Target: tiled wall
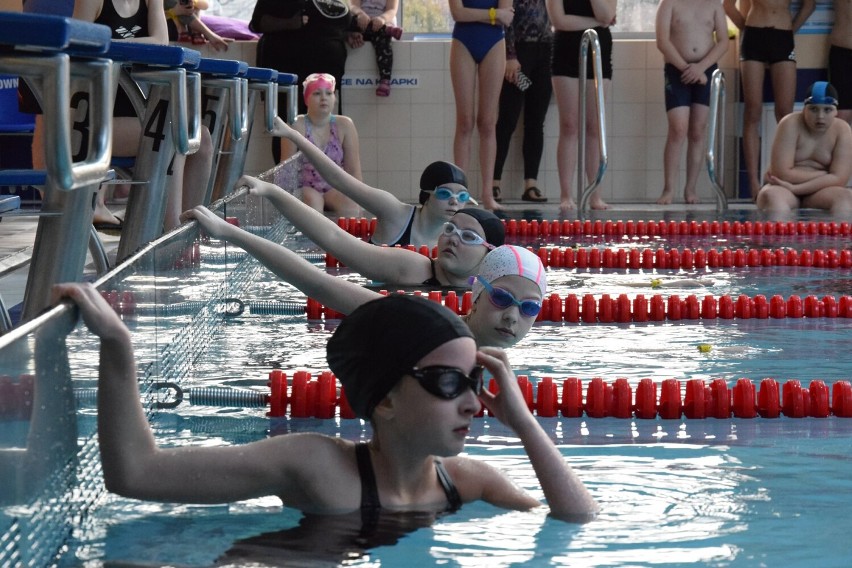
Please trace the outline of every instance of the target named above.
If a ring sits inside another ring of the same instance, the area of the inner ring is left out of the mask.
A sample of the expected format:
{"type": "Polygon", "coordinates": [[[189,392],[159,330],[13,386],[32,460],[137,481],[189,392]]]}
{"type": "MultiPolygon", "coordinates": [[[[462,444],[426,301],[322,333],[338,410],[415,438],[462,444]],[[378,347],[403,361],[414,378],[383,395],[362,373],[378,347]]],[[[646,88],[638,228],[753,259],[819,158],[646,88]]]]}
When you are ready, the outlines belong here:
{"type": "MultiPolygon", "coordinates": [[[[449,41],[395,42],[395,77],[417,77],[417,88],[394,87],[389,98],[376,98],[373,88],[344,88],[344,112],[355,120],[360,136],[363,174],[367,183],[390,190],[404,200],[416,200],[420,172],[429,162],[439,159],[451,160],[454,128],[454,103],[448,69],[449,41]]],[[[602,184],[605,199],[615,202],[650,202],[658,198],[663,182],[662,160],[667,128],[663,93],[662,58],[653,40],[617,40],[613,51],[614,75],[607,111],[609,166],[602,184]]],[[[728,195],[733,196],[734,173],[737,163],[734,151],[737,131],[737,73],[736,42],[731,42],[731,48],[720,63],[727,80],[727,94],[724,186],[728,195]]],[[[552,101],[545,127],[545,149],[539,179],[541,188],[550,199],[558,198],[558,179],[555,160],[557,137],[557,111],[552,101]]],[[[519,199],[523,180],[518,127],[503,177],[504,194],[519,199]]],[[[257,173],[272,167],[270,145],[262,131],[255,130],[245,172],[257,173]]],[[[372,46],[349,52],[346,75],[367,76],[376,71],[372,46]]],[[[226,56],[254,62],[254,43],[236,43],[226,56]]],[[[699,179],[699,195],[703,200],[713,201],[713,192],[705,170],[699,179]]],[[[469,171],[469,177],[474,193],[478,193],[478,171],[469,171]]],[[[471,164],[477,164],[475,143],[471,164]]],[[[813,57],[821,61],[822,53],[818,50],[813,57]]]]}

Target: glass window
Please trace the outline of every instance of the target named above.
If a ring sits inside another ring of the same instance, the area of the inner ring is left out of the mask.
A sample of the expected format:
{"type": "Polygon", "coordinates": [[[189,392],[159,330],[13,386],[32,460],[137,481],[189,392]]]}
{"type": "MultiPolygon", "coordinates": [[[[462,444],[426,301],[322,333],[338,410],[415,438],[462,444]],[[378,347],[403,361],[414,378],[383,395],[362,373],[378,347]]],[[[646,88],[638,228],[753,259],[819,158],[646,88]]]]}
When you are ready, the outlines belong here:
{"type": "MultiPolygon", "coordinates": [[[[451,32],[453,24],[447,0],[420,0],[412,1],[400,0],[399,18],[400,24],[407,33],[415,34],[447,34],[451,32]]],[[[658,0],[619,0],[617,11],[617,24],[612,31],[616,36],[622,33],[635,34],[653,33],[658,0]]]]}
{"type": "MultiPolygon", "coordinates": [[[[400,0],[398,20],[408,36],[424,34],[450,34],[453,24],[447,0],[400,0]]],[[[654,33],[654,21],[658,0],[619,0],[617,14],[617,25],[612,29],[615,35],[623,34],[654,33]]],[[[210,7],[208,13],[244,20],[248,20],[254,8],[256,0],[209,0],[210,7]]]]}

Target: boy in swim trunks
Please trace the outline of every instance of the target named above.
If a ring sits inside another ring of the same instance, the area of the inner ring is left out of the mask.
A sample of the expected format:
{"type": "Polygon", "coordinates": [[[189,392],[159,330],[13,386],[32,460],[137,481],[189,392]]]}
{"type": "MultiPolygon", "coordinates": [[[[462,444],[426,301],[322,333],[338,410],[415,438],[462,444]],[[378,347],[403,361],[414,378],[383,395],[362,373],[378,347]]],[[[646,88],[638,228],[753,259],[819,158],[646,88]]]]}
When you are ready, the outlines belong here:
{"type": "Polygon", "coordinates": [[[688,138],[684,201],[689,204],[698,202],[696,185],[702,162],[709,109],[710,79],[720,59],[728,49],[727,19],[721,5],[714,0],[661,0],[656,16],[656,43],[665,60],[665,99],[668,123],[668,129],[664,155],[664,187],[657,204],[671,204],[678,175],[678,167],[684,140],[688,138]]]}
{"type": "Polygon", "coordinates": [[[744,103],[743,128],[743,152],[748,174],[750,196],[755,200],[760,186],[759,166],[760,152],[760,123],[763,105],[763,88],[765,69],[768,64],[772,83],[776,122],[792,111],[796,87],[796,67],[793,35],[800,28],[815,9],[815,0],[802,0],[799,10],[793,18],[790,13],[791,0],[741,0],[737,9],[736,0],[723,0],[724,9],[729,18],[742,32],[740,55],[741,80],[744,103]]]}
{"type": "Polygon", "coordinates": [[[828,70],[828,79],[837,90],[839,94],[838,107],[838,117],[848,122],[852,122],[852,0],[836,0],[833,5],[834,11],[834,22],[829,40],[830,44],[828,70]]]}
{"type": "Polygon", "coordinates": [[[766,176],[767,183],[760,191],[757,198],[758,208],[774,216],[787,217],[792,210],[803,207],[829,210],[835,217],[848,219],[852,214],[852,189],[846,187],[852,173],[852,131],[849,124],[837,117],[837,93],[831,84],[820,80],[808,88],[803,110],[789,114],[780,121],[773,142],[770,166],[766,176]]]}

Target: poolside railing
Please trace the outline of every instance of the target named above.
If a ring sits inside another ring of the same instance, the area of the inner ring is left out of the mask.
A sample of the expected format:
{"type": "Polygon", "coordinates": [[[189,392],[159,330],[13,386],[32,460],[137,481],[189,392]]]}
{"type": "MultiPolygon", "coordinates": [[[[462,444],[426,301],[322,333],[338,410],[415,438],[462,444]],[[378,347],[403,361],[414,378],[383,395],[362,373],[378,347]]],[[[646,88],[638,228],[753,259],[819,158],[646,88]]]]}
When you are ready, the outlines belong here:
{"type": "Polygon", "coordinates": [[[582,36],[579,57],[579,115],[578,122],[579,126],[577,171],[578,215],[582,220],[588,212],[588,202],[593,191],[601,182],[606,170],[608,162],[605,107],[601,49],[597,33],[594,29],[587,29],[582,36]],[[595,178],[587,184],[585,179],[586,129],[587,98],[586,94],[587,68],[590,49],[592,60],[596,98],[597,120],[599,131],[598,143],[599,147],[599,163],[595,178]]]}

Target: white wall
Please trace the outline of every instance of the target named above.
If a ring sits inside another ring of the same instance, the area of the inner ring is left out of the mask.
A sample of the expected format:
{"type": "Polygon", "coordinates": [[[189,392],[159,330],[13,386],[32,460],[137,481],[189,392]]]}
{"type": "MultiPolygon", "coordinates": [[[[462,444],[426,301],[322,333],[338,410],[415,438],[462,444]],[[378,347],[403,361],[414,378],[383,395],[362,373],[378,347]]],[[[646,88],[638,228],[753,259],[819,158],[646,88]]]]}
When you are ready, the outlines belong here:
{"type": "MultiPolygon", "coordinates": [[[[362,168],[366,182],[395,192],[400,198],[413,201],[417,197],[420,172],[425,165],[437,159],[451,160],[454,128],[454,103],[448,70],[449,41],[411,42],[395,42],[395,77],[417,77],[417,88],[394,87],[389,98],[376,97],[372,88],[345,88],[343,95],[345,113],[353,118],[358,128],[361,142],[362,168]]],[[[662,58],[652,40],[617,40],[614,49],[614,77],[607,111],[608,125],[609,167],[602,184],[605,198],[614,202],[650,202],[658,198],[663,182],[662,159],[667,127],[663,93],[662,58]]],[[[734,156],[735,115],[737,84],[735,49],[731,49],[720,64],[727,77],[725,188],[732,188],[736,163],[734,156]]],[[[538,185],[551,200],[558,199],[559,190],[555,159],[557,136],[557,112],[553,101],[547,116],[545,147],[538,185]]],[[[503,176],[504,195],[518,199],[522,189],[522,162],[518,126],[503,176]]],[[[261,131],[255,130],[245,173],[259,173],[272,166],[269,142],[261,131]]],[[[347,62],[347,76],[365,76],[376,71],[372,45],[367,45],[359,50],[352,51],[347,62]]],[[[233,44],[226,57],[254,62],[254,43],[233,44]]],[[[704,172],[699,181],[699,196],[711,202],[713,195],[709,180],[704,172]]],[[[468,171],[471,187],[478,193],[478,171],[468,171]]],[[[473,165],[477,163],[474,143],[473,165]]]]}

